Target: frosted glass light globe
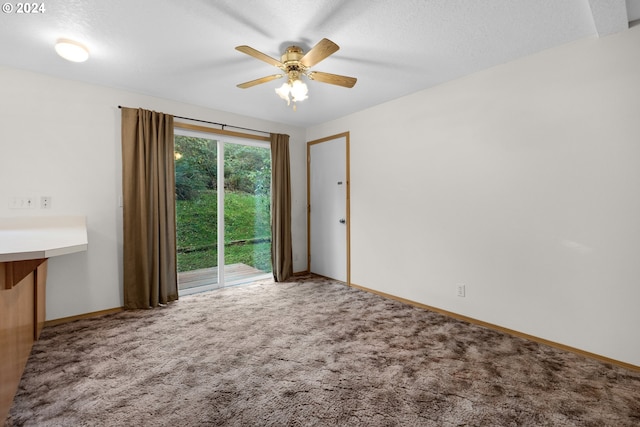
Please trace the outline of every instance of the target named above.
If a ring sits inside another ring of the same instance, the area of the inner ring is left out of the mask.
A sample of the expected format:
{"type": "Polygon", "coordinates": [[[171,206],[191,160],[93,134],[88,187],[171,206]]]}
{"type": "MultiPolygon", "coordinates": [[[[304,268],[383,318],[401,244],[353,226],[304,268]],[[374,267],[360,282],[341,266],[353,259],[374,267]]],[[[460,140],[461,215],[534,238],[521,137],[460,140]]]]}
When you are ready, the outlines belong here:
{"type": "Polygon", "coordinates": [[[71,40],[65,39],[61,39],[56,43],[55,48],[56,52],[63,58],[73,62],[83,62],[87,60],[89,56],[88,48],[79,43],[71,40]]]}

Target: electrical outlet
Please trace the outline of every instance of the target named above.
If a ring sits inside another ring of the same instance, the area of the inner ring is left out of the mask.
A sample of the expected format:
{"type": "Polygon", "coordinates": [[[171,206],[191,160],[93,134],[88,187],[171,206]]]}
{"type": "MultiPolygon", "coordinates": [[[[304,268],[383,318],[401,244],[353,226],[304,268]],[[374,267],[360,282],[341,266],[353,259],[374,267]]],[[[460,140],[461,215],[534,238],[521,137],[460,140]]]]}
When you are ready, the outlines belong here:
{"type": "Polygon", "coordinates": [[[460,284],[458,285],[457,286],[457,296],[460,297],[465,297],[465,286],[464,284],[460,284]]]}
{"type": "Polygon", "coordinates": [[[42,196],[40,200],[41,202],[41,206],[39,206],[43,209],[50,209],[51,207],[51,197],[49,196],[42,196]]]}

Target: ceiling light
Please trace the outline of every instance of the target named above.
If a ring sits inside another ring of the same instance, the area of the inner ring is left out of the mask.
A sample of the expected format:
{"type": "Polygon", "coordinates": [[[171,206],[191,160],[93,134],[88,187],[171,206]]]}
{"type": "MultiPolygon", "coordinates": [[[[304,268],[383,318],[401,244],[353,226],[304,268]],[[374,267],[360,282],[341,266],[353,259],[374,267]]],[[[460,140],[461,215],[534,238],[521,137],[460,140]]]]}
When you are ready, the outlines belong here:
{"type": "MultiPolygon", "coordinates": [[[[298,78],[290,78],[288,82],[284,84],[275,90],[276,94],[281,98],[287,102],[287,105],[290,105],[291,101],[296,102],[302,101],[308,98],[308,89],[305,83],[298,78]]],[[[294,109],[295,111],[295,104],[294,109]]]]}
{"type": "Polygon", "coordinates": [[[71,40],[65,39],[59,39],[56,44],[55,47],[56,52],[63,58],[73,62],[83,62],[87,60],[89,56],[89,52],[87,48],[81,44],[77,42],[71,40]]]}
{"type": "Polygon", "coordinates": [[[305,83],[300,80],[295,80],[291,85],[290,93],[291,93],[294,102],[302,101],[308,98],[307,93],[308,93],[308,89],[305,83]]]}
{"type": "Polygon", "coordinates": [[[290,101],[289,94],[291,88],[288,82],[287,83],[283,83],[283,85],[275,90],[276,94],[282,99],[286,101],[287,101],[287,105],[290,105],[290,101]]]}

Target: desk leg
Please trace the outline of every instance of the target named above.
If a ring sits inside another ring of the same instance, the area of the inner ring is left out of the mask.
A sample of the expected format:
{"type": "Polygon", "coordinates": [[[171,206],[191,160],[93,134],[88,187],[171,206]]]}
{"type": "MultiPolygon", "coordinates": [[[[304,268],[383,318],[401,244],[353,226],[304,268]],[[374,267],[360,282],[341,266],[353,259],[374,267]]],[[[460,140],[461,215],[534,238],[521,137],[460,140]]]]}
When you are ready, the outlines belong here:
{"type": "Polygon", "coordinates": [[[39,265],[35,271],[35,278],[34,282],[35,288],[35,317],[34,340],[38,339],[44,326],[46,315],[46,288],[47,266],[47,259],[41,264],[39,265]]]}

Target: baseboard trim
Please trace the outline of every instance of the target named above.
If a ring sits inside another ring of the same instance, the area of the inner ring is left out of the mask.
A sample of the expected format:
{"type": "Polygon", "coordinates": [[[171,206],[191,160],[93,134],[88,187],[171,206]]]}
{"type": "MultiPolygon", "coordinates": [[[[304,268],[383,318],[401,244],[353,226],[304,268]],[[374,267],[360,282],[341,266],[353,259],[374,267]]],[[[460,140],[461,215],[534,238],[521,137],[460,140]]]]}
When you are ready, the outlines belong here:
{"type": "Polygon", "coordinates": [[[97,317],[112,314],[118,313],[124,311],[124,307],[119,307],[110,309],[87,313],[79,315],[72,316],[56,319],[45,321],[45,327],[49,326],[53,326],[67,323],[82,319],[97,317]]]}
{"type": "Polygon", "coordinates": [[[309,274],[309,272],[308,270],[304,270],[304,271],[293,272],[293,276],[301,276],[309,274]]]}
{"type": "Polygon", "coordinates": [[[497,331],[562,350],[570,352],[586,357],[634,371],[640,372],[640,366],[635,365],[576,348],[507,328],[446,310],[424,304],[390,294],[382,292],[351,283],[352,287],[393,300],[448,316],[456,319],[497,331]]]}

